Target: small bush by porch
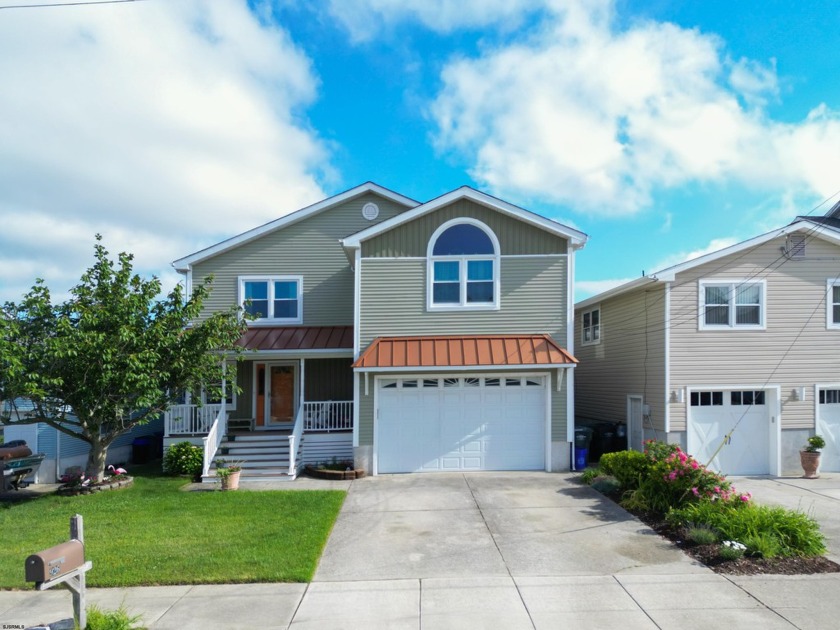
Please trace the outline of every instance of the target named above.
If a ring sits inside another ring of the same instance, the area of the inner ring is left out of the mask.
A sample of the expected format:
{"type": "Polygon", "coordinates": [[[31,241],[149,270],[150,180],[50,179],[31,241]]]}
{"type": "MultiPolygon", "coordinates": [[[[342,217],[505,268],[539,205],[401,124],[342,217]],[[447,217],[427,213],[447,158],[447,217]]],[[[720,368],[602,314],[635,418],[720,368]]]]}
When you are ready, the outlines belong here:
{"type": "Polygon", "coordinates": [[[0,560],[0,588],[30,588],[23,580],[23,563],[27,555],[65,540],[69,515],[83,513],[85,520],[86,554],[95,566],[88,574],[89,587],[115,587],[148,585],[310,581],[346,493],[337,491],[181,492],[186,479],[164,477],[149,469],[132,469],[135,483],[131,488],[92,496],[76,497],[45,496],[31,501],[0,505],[0,529],[16,534],[7,538],[0,560]]]}

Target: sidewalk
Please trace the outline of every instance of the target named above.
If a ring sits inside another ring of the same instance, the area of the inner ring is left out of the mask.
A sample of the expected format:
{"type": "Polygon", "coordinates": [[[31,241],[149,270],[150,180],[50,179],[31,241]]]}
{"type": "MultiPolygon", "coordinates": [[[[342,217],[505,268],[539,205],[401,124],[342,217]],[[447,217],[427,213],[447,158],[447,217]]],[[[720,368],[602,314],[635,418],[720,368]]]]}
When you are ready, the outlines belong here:
{"type": "MultiPolygon", "coordinates": [[[[834,629],[840,616],[840,575],[723,577],[695,563],[635,519],[587,487],[574,484],[568,474],[524,473],[479,474],[386,476],[347,482],[348,494],[312,584],[205,585],[88,590],[88,601],[111,611],[124,604],[131,614],[142,614],[142,624],[152,629],[327,628],[406,628],[427,630],[441,628],[542,628],[703,629],[716,627],[834,629]]],[[[816,480],[756,478],[732,479],[738,490],[753,492],[757,501],[813,511],[829,538],[830,556],[836,559],[840,546],[840,474],[816,480]]],[[[72,617],[71,593],[58,589],[50,591],[0,591],[0,628],[24,628],[72,617]]],[[[296,484],[282,483],[284,490],[297,488],[296,484]]],[[[278,489],[262,483],[258,489],[278,489]]]]}

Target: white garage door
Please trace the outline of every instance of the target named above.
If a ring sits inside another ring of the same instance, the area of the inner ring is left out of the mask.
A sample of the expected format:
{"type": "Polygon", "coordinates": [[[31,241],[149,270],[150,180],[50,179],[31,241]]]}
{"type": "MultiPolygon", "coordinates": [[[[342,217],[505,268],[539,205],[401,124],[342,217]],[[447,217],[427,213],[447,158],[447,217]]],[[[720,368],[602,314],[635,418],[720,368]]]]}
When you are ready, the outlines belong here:
{"type": "Polygon", "coordinates": [[[478,470],[543,470],[545,465],[546,401],[546,376],[537,376],[431,378],[379,379],[377,393],[376,447],[379,473],[478,470]]]}
{"type": "Polygon", "coordinates": [[[827,472],[840,472],[840,387],[819,389],[819,406],[816,433],[823,436],[826,441],[826,446],[822,451],[820,470],[827,472]]]}
{"type": "Polygon", "coordinates": [[[687,445],[689,454],[693,455],[699,462],[718,472],[728,475],[770,474],[770,417],[766,391],[721,390],[691,391],[689,405],[687,445]],[[726,436],[737,423],[737,428],[709,464],[710,459],[726,436]]]}

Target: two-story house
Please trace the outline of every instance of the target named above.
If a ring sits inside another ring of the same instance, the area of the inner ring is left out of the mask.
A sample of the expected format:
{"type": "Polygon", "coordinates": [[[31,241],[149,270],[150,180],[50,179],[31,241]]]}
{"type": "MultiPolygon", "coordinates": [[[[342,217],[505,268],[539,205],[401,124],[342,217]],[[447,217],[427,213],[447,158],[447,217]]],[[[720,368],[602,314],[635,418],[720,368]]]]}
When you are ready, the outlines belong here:
{"type": "Polygon", "coordinates": [[[166,439],[169,444],[186,436],[205,444],[205,461],[221,456],[246,460],[246,473],[294,476],[300,463],[349,458],[370,473],[469,470],[557,470],[570,467],[573,424],[573,276],[575,251],[585,244],[585,234],[465,186],[422,204],[369,182],[174,262],[175,268],[186,276],[187,287],[212,274],[215,286],[206,306],[207,312],[240,303],[254,318],[240,343],[249,352],[230,374],[243,393],[199,407],[186,402],[167,413],[166,439]]]}
{"type": "Polygon", "coordinates": [[[779,474],[799,471],[798,452],[815,431],[828,439],[821,469],[840,471],[840,203],[824,217],[799,217],[790,225],[622,285],[576,304],[577,357],[582,361],[576,372],[576,412],[580,422],[619,421],[627,423],[628,447],[640,450],[645,439],[655,438],[680,444],[701,461],[726,474],[779,474]]]}

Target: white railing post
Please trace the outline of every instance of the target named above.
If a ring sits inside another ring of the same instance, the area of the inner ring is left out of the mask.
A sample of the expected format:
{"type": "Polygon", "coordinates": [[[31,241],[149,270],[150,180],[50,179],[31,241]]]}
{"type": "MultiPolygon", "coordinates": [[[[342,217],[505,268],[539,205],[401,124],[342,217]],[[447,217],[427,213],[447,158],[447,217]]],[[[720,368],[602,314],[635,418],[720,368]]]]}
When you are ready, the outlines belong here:
{"type": "Polygon", "coordinates": [[[291,434],[288,438],[289,442],[289,475],[294,478],[297,473],[297,451],[303,432],[304,405],[301,405],[298,410],[293,430],[291,434]]]}
{"type": "Polygon", "coordinates": [[[208,476],[210,465],[221,443],[226,432],[226,414],[223,410],[223,405],[218,405],[219,412],[210,428],[207,436],[202,440],[203,444],[204,458],[202,476],[208,476]]]}

